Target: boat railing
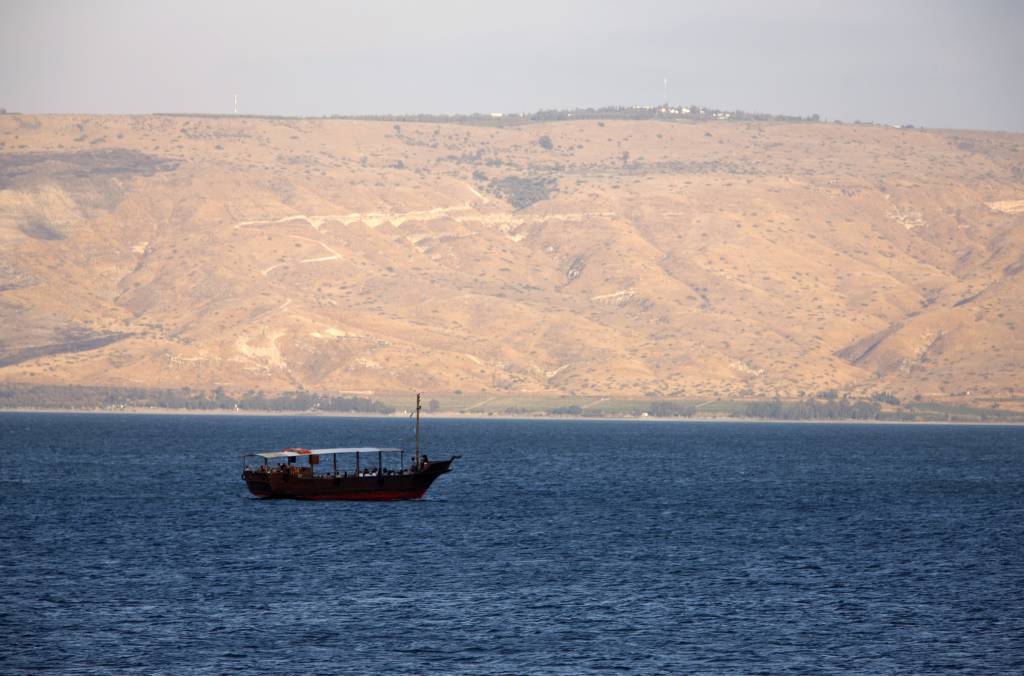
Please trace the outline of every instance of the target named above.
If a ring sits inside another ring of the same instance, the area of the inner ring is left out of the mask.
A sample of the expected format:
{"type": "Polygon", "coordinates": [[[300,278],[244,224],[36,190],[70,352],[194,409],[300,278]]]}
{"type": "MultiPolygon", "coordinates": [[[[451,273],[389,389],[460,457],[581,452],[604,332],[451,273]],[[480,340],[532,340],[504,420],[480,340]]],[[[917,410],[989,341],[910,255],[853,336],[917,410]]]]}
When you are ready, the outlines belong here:
{"type": "Polygon", "coordinates": [[[321,462],[323,458],[313,451],[299,456],[280,457],[281,462],[270,462],[265,455],[270,455],[277,459],[277,453],[258,454],[252,453],[243,455],[243,473],[274,475],[286,475],[290,478],[374,478],[382,476],[404,476],[416,474],[429,468],[431,464],[426,455],[421,455],[419,465],[414,461],[407,467],[404,462],[405,454],[403,449],[389,449],[388,455],[401,455],[399,467],[388,467],[384,460],[385,451],[375,450],[369,453],[373,458],[368,466],[358,452],[350,454],[354,461],[349,467],[338,467],[338,453],[330,453],[331,463],[321,462]],[[300,458],[305,458],[306,462],[299,465],[300,458]],[[251,463],[251,459],[257,459],[256,464],[251,463]]]}

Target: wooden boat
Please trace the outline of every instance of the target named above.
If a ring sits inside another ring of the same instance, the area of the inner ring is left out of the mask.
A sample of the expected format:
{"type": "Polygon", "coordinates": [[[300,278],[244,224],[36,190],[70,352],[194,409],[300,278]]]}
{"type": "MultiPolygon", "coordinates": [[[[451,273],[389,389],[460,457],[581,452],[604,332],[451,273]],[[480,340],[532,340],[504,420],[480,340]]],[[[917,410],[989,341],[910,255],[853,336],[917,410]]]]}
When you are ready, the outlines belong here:
{"type": "Polygon", "coordinates": [[[450,471],[452,462],[462,455],[453,455],[448,460],[433,461],[420,452],[420,395],[416,397],[416,439],[415,454],[411,466],[404,466],[404,449],[371,447],[314,449],[290,448],[279,451],[251,453],[242,457],[244,465],[242,476],[252,494],[262,498],[285,498],[311,500],[393,500],[418,499],[423,496],[437,477],[450,471]],[[354,468],[338,470],[338,458],[354,459],[354,468]],[[397,467],[389,468],[384,461],[386,457],[393,460],[396,455],[400,458],[397,467]],[[328,456],[331,460],[330,471],[318,470],[328,456]],[[247,464],[250,458],[260,458],[256,465],[247,464]]]}

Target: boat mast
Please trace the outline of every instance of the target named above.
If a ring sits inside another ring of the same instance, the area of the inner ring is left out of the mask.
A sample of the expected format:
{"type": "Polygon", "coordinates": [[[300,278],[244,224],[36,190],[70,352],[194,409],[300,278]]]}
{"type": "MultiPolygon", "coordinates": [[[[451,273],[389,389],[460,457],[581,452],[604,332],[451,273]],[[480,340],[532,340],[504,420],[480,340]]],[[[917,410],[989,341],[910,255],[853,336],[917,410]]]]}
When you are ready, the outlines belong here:
{"type": "Polygon", "coordinates": [[[416,421],[415,444],[415,452],[416,456],[415,460],[417,471],[420,467],[420,412],[421,408],[420,401],[421,397],[420,393],[417,393],[416,400],[416,421]]]}

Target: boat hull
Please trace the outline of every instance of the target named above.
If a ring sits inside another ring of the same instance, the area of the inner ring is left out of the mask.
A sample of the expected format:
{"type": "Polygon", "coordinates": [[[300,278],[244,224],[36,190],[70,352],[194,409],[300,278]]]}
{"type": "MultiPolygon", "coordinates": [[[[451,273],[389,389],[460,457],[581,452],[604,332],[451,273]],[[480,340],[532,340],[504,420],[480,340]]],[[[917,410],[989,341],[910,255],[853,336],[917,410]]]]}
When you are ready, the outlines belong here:
{"type": "Polygon", "coordinates": [[[250,492],[256,497],[273,499],[328,500],[378,501],[411,500],[422,498],[436,478],[450,470],[451,460],[432,462],[421,471],[396,474],[384,474],[377,476],[292,476],[285,473],[245,470],[242,475],[250,492]]]}

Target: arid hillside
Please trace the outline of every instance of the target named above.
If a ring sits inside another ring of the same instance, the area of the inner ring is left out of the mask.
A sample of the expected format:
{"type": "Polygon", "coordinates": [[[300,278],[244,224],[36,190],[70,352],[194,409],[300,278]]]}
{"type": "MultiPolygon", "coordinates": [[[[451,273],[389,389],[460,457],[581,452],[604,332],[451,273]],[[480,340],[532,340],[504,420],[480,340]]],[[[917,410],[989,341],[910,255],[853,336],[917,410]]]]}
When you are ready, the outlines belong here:
{"type": "Polygon", "coordinates": [[[356,121],[156,116],[3,116],[0,123],[0,382],[44,383],[373,393],[407,391],[690,397],[798,397],[831,389],[857,396],[883,391],[935,399],[1012,399],[1024,376],[1024,135],[831,124],[590,120],[501,126],[356,121]]]}

